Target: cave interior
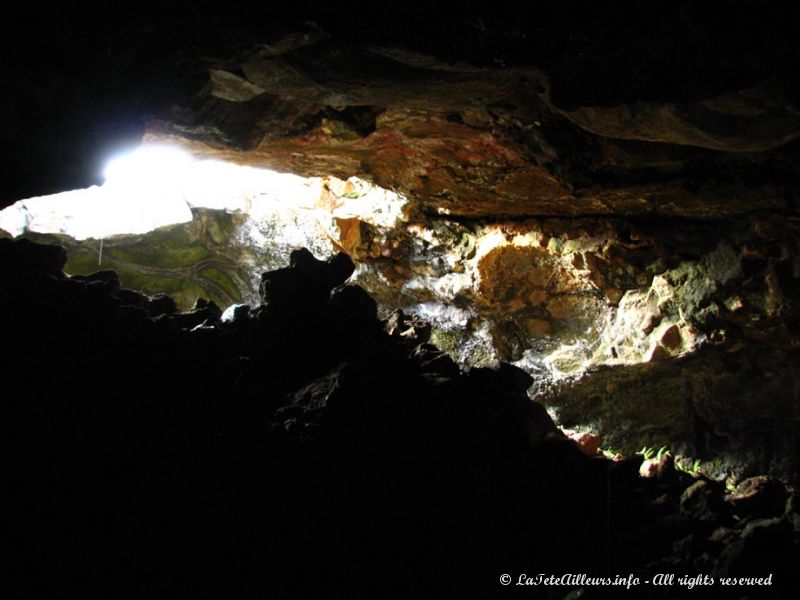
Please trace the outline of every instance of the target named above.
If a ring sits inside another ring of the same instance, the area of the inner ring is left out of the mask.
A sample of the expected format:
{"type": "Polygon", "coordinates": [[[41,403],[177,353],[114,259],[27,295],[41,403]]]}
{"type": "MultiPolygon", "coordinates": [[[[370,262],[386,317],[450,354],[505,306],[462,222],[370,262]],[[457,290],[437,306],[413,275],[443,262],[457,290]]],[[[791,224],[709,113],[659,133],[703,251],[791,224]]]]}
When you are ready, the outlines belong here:
{"type": "Polygon", "coordinates": [[[1,25],[6,90],[0,99],[0,142],[6,167],[0,183],[0,316],[5,348],[3,410],[7,498],[5,526],[12,553],[7,597],[375,597],[578,598],[793,597],[800,554],[800,45],[797,10],[755,2],[547,3],[488,2],[292,5],[181,0],[127,4],[88,2],[50,8],[16,6],[1,25]]]}

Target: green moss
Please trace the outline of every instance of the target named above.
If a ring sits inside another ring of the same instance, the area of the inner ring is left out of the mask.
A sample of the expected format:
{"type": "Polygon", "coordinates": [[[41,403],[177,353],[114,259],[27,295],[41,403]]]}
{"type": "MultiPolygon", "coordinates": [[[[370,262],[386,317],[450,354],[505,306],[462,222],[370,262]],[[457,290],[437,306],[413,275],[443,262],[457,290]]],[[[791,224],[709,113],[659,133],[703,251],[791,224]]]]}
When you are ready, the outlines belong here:
{"type": "Polygon", "coordinates": [[[227,244],[237,228],[239,220],[233,214],[225,212],[219,212],[209,213],[205,211],[199,215],[199,219],[203,227],[203,233],[208,239],[207,241],[214,245],[222,246],[227,244]]]}
{"type": "Polygon", "coordinates": [[[242,300],[249,277],[236,266],[242,250],[235,246],[235,233],[242,217],[221,211],[199,210],[194,213],[193,222],[165,227],[143,235],[114,236],[103,241],[102,264],[99,263],[100,240],[93,239],[78,241],[63,235],[30,233],[25,236],[41,243],[59,243],[67,248],[69,258],[64,270],[70,275],[85,275],[104,269],[112,269],[117,272],[123,286],[150,294],[165,293],[173,297],[182,309],[189,309],[199,295],[208,298],[222,306],[242,300]],[[214,266],[208,264],[211,258],[214,266]]]}
{"type": "Polygon", "coordinates": [[[463,335],[457,331],[433,328],[431,333],[430,342],[441,350],[450,354],[455,353],[463,339],[463,335]]]}
{"type": "Polygon", "coordinates": [[[104,249],[104,253],[109,257],[125,262],[159,268],[169,269],[189,266],[211,257],[211,251],[198,244],[188,244],[182,247],[179,240],[174,240],[168,244],[157,240],[152,244],[140,244],[125,246],[113,246],[104,249]]]}
{"type": "Polygon", "coordinates": [[[486,366],[494,364],[496,360],[491,348],[481,343],[468,330],[432,328],[430,342],[449,355],[457,362],[471,366],[486,366]]]}
{"type": "Polygon", "coordinates": [[[76,247],[74,248],[68,248],[68,260],[65,266],[65,272],[73,275],[77,274],[84,275],[106,268],[101,264],[99,264],[98,255],[84,248],[76,247]]]}
{"type": "Polygon", "coordinates": [[[225,273],[216,268],[211,267],[202,270],[200,273],[202,277],[214,283],[225,291],[228,296],[226,304],[236,302],[241,300],[241,292],[229,276],[225,273]]]}
{"type": "Polygon", "coordinates": [[[124,268],[116,269],[119,275],[123,286],[142,291],[148,294],[164,293],[170,295],[182,309],[189,309],[198,297],[210,297],[210,291],[191,281],[175,278],[147,276],[137,272],[128,270],[124,268]]]}

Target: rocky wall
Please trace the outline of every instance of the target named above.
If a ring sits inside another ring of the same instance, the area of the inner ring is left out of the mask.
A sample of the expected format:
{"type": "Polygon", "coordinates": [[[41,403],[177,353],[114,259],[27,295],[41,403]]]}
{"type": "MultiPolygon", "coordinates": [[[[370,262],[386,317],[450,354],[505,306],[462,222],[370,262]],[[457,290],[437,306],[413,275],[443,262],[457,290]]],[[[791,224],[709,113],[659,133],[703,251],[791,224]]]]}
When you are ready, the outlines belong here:
{"type": "MultiPolygon", "coordinates": [[[[324,252],[339,248],[354,258],[357,266],[353,279],[375,296],[383,316],[399,309],[431,322],[433,341],[465,368],[511,361],[535,377],[530,396],[546,405],[561,425],[599,433],[606,447],[632,452],[646,446],[670,446],[673,450],[739,474],[770,471],[796,478],[797,431],[798,274],[797,222],[772,215],[713,222],[587,219],[547,219],[489,222],[430,219],[385,226],[355,218],[333,218],[334,228],[304,229],[308,243],[324,252]]],[[[193,222],[138,237],[105,240],[104,263],[150,293],[170,292],[185,310],[200,292],[224,308],[233,303],[254,303],[261,270],[279,265],[295,240],[281,237],[286,223],[240,214],[195,209],[193,222]]],[[[66,270],[86,274],[96,269],[100,241],[69,242],[73,255],[66,270]]]]}
{"type": "Polygon", "coordinates": [[[632,452],[644,446],[666,446],[709,462],[716,460],[741,473],[772,469],[791,477],[797,476],[797,457],[798,242],[796,221],[769,215],[721,222],[601,220],[545,220],[483,224],[437,221],[428,227],[408,226],[401,242],[388,242],[392,257],[362,255],[366,265],[359,279],[386,304],[428,317],[434,325],[434,339],[464,364],[491,364],[498,360],[512,361],[537,377],[530,395],[549,406],[561,424],[600,432],[606,445],[632,452]]]}
{"type": "MultiPolygon", "coordinates": [[[[305,249],[291,253],[289,266],[261,274],[260,305],[221,319],[219,309],[204,299],[182,313],[168,296],[152,298],[124,287],[113,270],[72,277],[62,273],[67,257],[62,247],[0,239],[0,320],[15,344],[3,363],[18,385],[1,403],[10,452],[5,457],[10,519],[7,536],[14,548],[6,588],[23,597],[56,596],[69,592],[134,597],[152,594],[203,596],[260,592],[282,596],[368,595],[385,585],[387,575],[397,582],[384,596],[401,598],[433,591],[473,597],[495,596],[499,570],[524,573],[532,563],[554,573],[577,571],[598,578],[627,572],[641,582],[660,573],[701,573],[708,577],[769,577],[768,592],[789,597],[797,593],[798,509],[795,490],[772,476],[754,477],[728,487],[701,474],[681,471],[668,453],[644,463],[642,455],[610,460],[570,441],[525,393],[533,378],[509,364],[463,370],[426,340],[430,330],[420,320],[398,313],[379,321],[377,305],[361,287],[344,283],[356,267],[344,253],[320,261],[305,249]],[[469,569],[470,579],[441,580],[442,567],[469,569]]],[[[576,580],[548,591],[551,598],[606,594],[576,580]]],[[[685,598],[685,589],[654,589],[649,598],[685,598]]]]}

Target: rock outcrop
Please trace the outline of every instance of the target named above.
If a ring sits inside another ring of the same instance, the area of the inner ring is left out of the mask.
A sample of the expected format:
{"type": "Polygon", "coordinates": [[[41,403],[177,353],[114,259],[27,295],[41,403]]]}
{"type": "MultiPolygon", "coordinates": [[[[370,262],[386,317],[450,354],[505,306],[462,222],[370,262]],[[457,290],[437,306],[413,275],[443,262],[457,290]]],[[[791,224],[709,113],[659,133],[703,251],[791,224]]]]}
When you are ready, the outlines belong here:
{"type": "MultiPolygon", "coordinates": [[[[64,276],[62,248],[0,239],[1,325],[16,341],[3,366],[18,382],[3,404],[4,422],[12,425],[5,440],[17,452],[7,455],[14,577],[28,595],[101,592],[117,595],[246,593],[360,595],[396,582],[384,595],[402,597],[425,590],[460,590],[469,595],[495,594],[501,572],[525,572],[533,562],[544,572],[568,569],[600,575],[629,571],[643,578],[664,569],[710,571],[717,577],[743,574],[772,577],[774,587],[791,593],[798,538],[795,496],[775,478],[749,479],[728,497],[717,482],[676,471],[670,462],[648,479],[638,477],[641,456],[616,462],[588,453],[558,430],[543,409],[526,398],[532,379],[512,365],[463,371],[427,342],[421,322],[398,314],[381,323],[374,303],[362,289],[345,281],[354,267],[342,253],[323,263],[304,250],[294,253],[287,268],[263,275],[265,304],[223,322],[213,306],[201,300],[189,314],[145,309],[166,302],[127,291],[112,272],[80,278],[64,276]],[[760,550],[767,543],[783,548],[765,571],[760,550]],[[470,579],[442,580],[441,569],[468,568],[470,579]]],[[[561,598],[571,586],[552,592],[561,598]]]]}
{"type": "Polygon", "coordinates": [[[784,210],[793,207],[786,194],[796,194],[796,178],[761,179],[755,186],[741,181],[751,173],[759,173],[796,152],[793,140],[800,135],[800,112],[777,81],[767,81],[752,89],[741,89],[687,103],[639,101],[619,105],[560,107],[551,72],[533,65],[497,67],[455,64],[403,48],[350,45],[316,29],[300,36],[259,45],[225,61],[209,65],[209,83],[192,104],[153,118],[148,124],[146,139],[187,146],[194,154],[307,175],[359,176],[409,196],[422,213],[474,218],[597,215],[657,215],[708,218],[739,214],[761,209],[784,210]]]}
{"type": "MultiPolygon", "coordinates": [[[[712,223],[597,218],[467,222],[438,219],[383,224],[363,218],[335,219],[324,209],[315,217],[305,208],[306,223],[331,222],[331,228],[304,229],[317,248],[346,250],[356,263],[355,280],[375,298],[381,315],[398,310],[429,320],[431,340],[462,366],[489,366],[509,360],[535,377],[530,397],[547,405],[564,426],[592,429],[612,448],[628,452],[665,445],[710,464],[718,462],[740,476],[768,471],[797,481],[796,447],[800,422],[797,411],[798,311],[798,234],[795,220],[767,214],[712,223]]],[[[147,292],[171,291],[183,309],[189,309],[200,292],[221,306],[270,296],[271,280],[260,281],[260,271],[285,265],[281,251],[289,247],[294,236],[280,237],[280,223],[292,224],[293,212],[278,223],[257,215],[194,209],[194,221],[141,236],[120,236],[105,241],[104,262],[147,292]],[[256,243],[251,232],[269,229],[272,235],[256,243]]],[[[98,267],[100,241],[28,234],[32,238],[67,243],[73,256],[64,268],[73,273],[89,273],[98,267]]],[[[276,274],[280,298],[308,295],[309,289],[293,291],[276,274]]]]}

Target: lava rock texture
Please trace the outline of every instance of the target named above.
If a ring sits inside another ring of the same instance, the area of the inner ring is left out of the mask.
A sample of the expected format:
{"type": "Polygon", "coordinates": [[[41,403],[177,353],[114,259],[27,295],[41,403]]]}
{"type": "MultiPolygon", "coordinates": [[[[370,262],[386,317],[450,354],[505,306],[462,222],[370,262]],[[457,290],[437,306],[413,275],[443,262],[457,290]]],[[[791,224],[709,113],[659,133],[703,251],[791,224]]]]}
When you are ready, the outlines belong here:
{"type": "Polygon", "coordinates": [[[411,0],[386,6],[367,3],[318,7],[304,0],[264,12],[264,6],[233,2],[223,8],[204,0],[183,0],[110,9],[101,2],[55,9],[47,23],[21,5],[4,20],[3,42],[10,56],[9,89],[2,102],[0,137],[11,175],[2,181],[2,202],[86,185],[97,178],[107,153],[142,138],[174,141],[201,154],[308,175],[360,176],[411,196],[421,213],[479,217],[563,215],[671,215],[708,218],[761,210],[796,210],[800,124],[800,48],[792,26],[798,14],[787,6],[766,10],[758,3],[674,2],[597,4],[588,8],[574,1],[523,6],[516,2],[423,3],[411,0]],[[32,48],[19,53],[19,38],[32,48]]]}
{"type": "MultiPolygon", "coordinates": [[[[622,323],[601,346],[606,364],[555,399],[564,420],[595,419],[606,437],[625,430],[646,437],[666,424],[700,452],[732,452],[747,466],[798,476],[798,194],[800,183],[800,54],[796,10],[748,2],[597,3],[587,11],[571,1],[520,6],[520,2],[362,3],[351,11],[335,2],[320,11],[303,0],[264,15],[264,6],[184,0],[166,3],[62,5],[43,15],[38,5],[15,4],[0,23],[6,92],[0,97],[1,203],[94,183],[108,154],[144,139],[179,144],[196,154],[307,175],[359,176],[408,196],[407,224],[438,232],[430,244],[481,262],[487,277],[473,290],[479,310],[502,306],[495,336],[503,358],[519,359],[540,340],[580,325],[585,291],[600,292],[591,302],[633,308],[642,321],[622,323]],[[505,246],[483,256],[475,239],[491,223],[504,230],[505,246]],[[596,218],[587,235],[564,233],[566,221],[596,218]],[[603,243],[565,243],[592,237],[595,225],[614,230],[603,243]],[[630,351],[650,361],[610,369],[630,351]],[[633,422],[651,399],[656,423],[633,422]],[[701,337],[708,342],[695,357],[682,356],[701,337]],[[663,239],[686,224],[686,238],[663,239]]],[[[66,277],[62,249],[0,239],[0,317],[8,351],[2,367],[11,387],[3,402],[15,582],[26,595],[57,597],[92,591],[114,596],[239,595],[259,589],[292,596],[417,596],[426,591],[496,596],[502,572],[773,574],[775,596],[790,597],[797,556],[798,505],[793,490],[771,480],[745,480],[733,494],[713,481],[676,472],[668,458],[640,478],[638,460],[616,462],[584,455],[525,394],[531,378],[508,366],[462,370],[427,340],[426,327],[395,314],[383,327],[368,293],[347,283],[347,258],[323,262],[298,251],[288,268],[263,277],[263,306],[239,309],[224,323],[212,301],[180,314],[174,301],[125,289],[113,272],[66,277]]],[[[456,269],[458,261],[423,268],[404,256],[403,234],[380,247],[387,236],[350,222],[352,250],[375,258],[373,271],[402,287],[417,269],[456,269]]],[[[549,365],[569,375],[576,357],[564,356],[549,365]]]]}
{"type": "MultiPolygon", "coordinates": [[[[374,301],[359,287],[346,283],[354,264],[343,254],[322,262],[305,250],[293,252],[289,267],[263,275],[264,304],[223,321],[214,305],[199,299],[193,311],[179,314],[168,297],[153,298],[122,288],[116,274],[107,270],[84,278],[63,275],[64,248],[0,239],[0,315],[10,343],[3,369],[14,378],[4,399],[9,542],[14,549],[10,572],[17,597],[71,597],[95,593],[117,597],[250,595],[358,597],[403,597],[436,591],[485,598],[503,593],[497,578],[503,573],[634,573],[644,579],[660,572],[705,572],[716,576],[774,576],[770,593],[790,593],[798,554],[798,505],[793,490],[769,476],[743,482],[732,495],[717,482],[678,471],[666,455],[647,478],[639,477],[642,456],[616,461],[586,456],[525,393],[531,377],[511,365],[462,371],[426,340],[430,332],[419,320],[397,313],[379,322],[374,301]]],[[[560,598],[572,590],[552,587],[544,596],[560,598]]],[[[605,592],[586,587],[586,598],[605,592]]]]}

